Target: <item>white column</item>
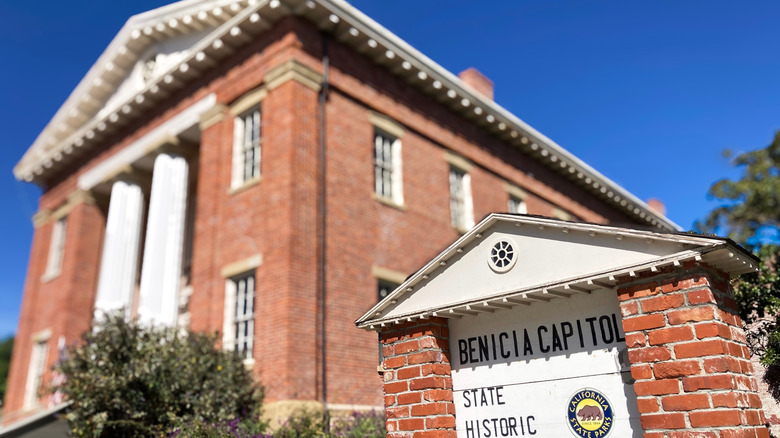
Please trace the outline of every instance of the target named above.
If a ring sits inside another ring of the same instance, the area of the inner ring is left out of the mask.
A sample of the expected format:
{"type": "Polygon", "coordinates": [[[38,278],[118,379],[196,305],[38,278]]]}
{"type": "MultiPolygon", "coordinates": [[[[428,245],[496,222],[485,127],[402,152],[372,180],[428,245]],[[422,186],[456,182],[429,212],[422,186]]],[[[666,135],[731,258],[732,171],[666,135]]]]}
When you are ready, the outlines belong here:
{"type": "Polygon", "coordinates": [[[185,226],[187,195],[188,165],[183,157],[161,153],[155,160],[141,278],[138,313],[140,322],[149,324],[175,325],[178,311],[178,295],[182,270],[183,246],[185,226]]]}
{"type": "Polygon", "coordinates": [[[112,187],[101,264],[95,307],[95,318],[100,319],[104,312],[114,311],[124,307],[128,313],[132,308],[139,256],[139,247],[144,205],[144,197],[142,189],[134,183],[123,181],[116,181],[112,187]]]}

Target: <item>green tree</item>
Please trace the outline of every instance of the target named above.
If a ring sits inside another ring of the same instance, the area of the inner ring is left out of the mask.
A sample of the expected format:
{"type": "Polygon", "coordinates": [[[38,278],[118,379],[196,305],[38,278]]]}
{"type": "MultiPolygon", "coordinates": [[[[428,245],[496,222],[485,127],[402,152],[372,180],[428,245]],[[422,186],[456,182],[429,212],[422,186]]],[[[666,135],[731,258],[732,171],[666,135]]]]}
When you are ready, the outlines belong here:
{"type": "Polygon", "coordinates": [[[176,328],[144,327],[117,314],[108,316],[91,331],[84,334],[82,342],[68,350],[66,357],[56,368],[66,377],[64,383],[53,390],[61,391],[72,404],[66,416],[74,436],[105,437],[164,436],[196,425],[225,423],[238,418],[244,418],[258,425],[262,398],[262,391],[237,355],[215,348],[216,337],[194,333],[183,334],[176,328]]]}
{"type": "MultiPolygon", "coordinates": [[[[742,176],[739,180],[723,179],[713,184],[709,191],[710,196],[722,201],[723,205],[713,210],[699,227],[711,232],[726,232],[729,237],[740,243],[758,247],[768,239],[777,239],[780,226],[780,131],[778,131],[770,145],[762,149],[740,154],[733,158],[732,163],[743,170],[742,176]]],[[[731,152],[726,151],[726,156],[732,156],[731,152]]]]}
{"type": "Polygon", "coordinates": [[[11,350],[12,352],[14,337],[10,337],[0,343],[0,408],[2,405],[6,389],[7,377],[10,366],[11,350]]]}
{"type": "MultiPolygon", "coordinates": [[[[766,380],[774,397],[780,399],[780,278],[778,272],[780,257],[780,247],[776,244],[780,236],[780,130],[766,148],[736,155],[731,162],[743,171],[738,180],[724,179],[716,182],[710,189],[709,194],[724,203],[709,214],[703,223],[696,225],[701,230],[716,233],[725,233],[737,242],[752,248],[762,261],[758,273],[745,275],[732,281],[741,317],[745,323],[748,343],[752,354],[757,355],[767,367],[766,380]]],[[[726,155],[732,156],[727,150],[726,155]]]]}

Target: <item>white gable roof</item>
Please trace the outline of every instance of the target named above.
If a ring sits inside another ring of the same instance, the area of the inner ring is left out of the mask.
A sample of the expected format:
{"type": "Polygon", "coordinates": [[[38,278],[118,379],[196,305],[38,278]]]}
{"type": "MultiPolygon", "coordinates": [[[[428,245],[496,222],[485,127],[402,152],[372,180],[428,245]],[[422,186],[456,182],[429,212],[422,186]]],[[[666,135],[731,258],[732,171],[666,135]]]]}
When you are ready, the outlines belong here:
{"type": "Polygon", "coordinates": [[[43,184],[52,173],[65,168],[120,127],[144,115],[145,111],[208,70],[286,16],[297,15],[312,21],[318,27],[396,74],[506,142],[520,149],[578,185],[591,194],[636,220],[660,229],[679,230],[679,226],[542,134],[493,101],[475,92],[454,75],[343,0],[183,0],[176,3],[131,17],[14,168],[17,179],[43,184]],[[155,48],[160,49],[165,58],[146,82],[138,82],[142,64],[155,48]]]}
{"type": "Polygon", "coordinates": [[[758,263],[755,257],[728,239],[688,234],[669,234],[590,224],[574,223],[523,215],[491,214],[406,281],[356,322],[361,328],[378,329],[387,324],[432,316],[453,317],[559,298],[614,286],[620,276],[631,276],[691,260],[702,261],[733,275],[756,271],[758,263]],[[508,269],[491,265],[492,257],[504,257],[500,250],[511,251],[512,267],[508,269]]]}

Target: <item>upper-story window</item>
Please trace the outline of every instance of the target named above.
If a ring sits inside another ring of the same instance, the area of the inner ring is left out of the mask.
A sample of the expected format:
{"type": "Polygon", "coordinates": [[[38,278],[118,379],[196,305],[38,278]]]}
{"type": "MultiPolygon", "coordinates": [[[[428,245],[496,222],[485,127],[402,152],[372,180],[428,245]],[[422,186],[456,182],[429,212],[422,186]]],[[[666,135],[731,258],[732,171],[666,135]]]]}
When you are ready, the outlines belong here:
{"type": "Polygon", "coordinates": [[[401,143],[399,139],[379,130],[375,130],[374,147],[374,160],[375,192],[378,196],[392,201],[398,204],[402,203],[401,185],[400,176],[401,172],[400,153],[401,143]]]}
{"type": "Polygon", "coordinates": [[[460,156],[446,151],[445,158],[449,165],[449,200],[452,226],[461,233],[464,233],[474,226],[474,215],[473,202],[471,190],[471,172],[473,165],[470,161],[460,156]]]}
{"type": "Polygon", "coordinates": [[[67,221],[66,217],[62,217],[54,222],[51,237],[47,261],[46,270],[44,274],[44,278],[53,278],[60,274],[63,260],[65,245],[65,238],[67,221]]]}
{"type": "Polygon", "coordinates": [[[406,131],[399,124],[385,116],[372,112],[369,113],[371,122],[374,126],[373,145],[374,183],[374,195],[376,199],[391,206],[402,207],[404,202],[403,193],[401,151],[402,145],[401,138],[406,131]]]}
{"type": "Polygon", "coordinates": [[[511,194],[508,201],[508,212],[518,214],[527,214],[527,208],[525,200],[521,198],[517,197],[511,194]]]}
{"type": "Polygon", "coordinates": [[[260,174],[261,158],[262,133],[261,124],[261,111],[259,106],[256,106],[236,118],[234,128],[234,146],[232,187],[238,187],[251,180],[259,178],[260,174]]]}
{"type": "Polygon", "coordinates": [[[474,225],[470,178],[470,174],[464,170],[454,166],[450,166],[449,175],[451,224],[460,231],[465,231],[469,229],[474,225]]]}
{"type": "Polygon", "coordinates": [[[508,195],[507,211],[510,213],[521,214],[527,214],[527,208],[526,199],[528,195],[525,191],[514,185],[506,182],[506,188],[508,195]]]}

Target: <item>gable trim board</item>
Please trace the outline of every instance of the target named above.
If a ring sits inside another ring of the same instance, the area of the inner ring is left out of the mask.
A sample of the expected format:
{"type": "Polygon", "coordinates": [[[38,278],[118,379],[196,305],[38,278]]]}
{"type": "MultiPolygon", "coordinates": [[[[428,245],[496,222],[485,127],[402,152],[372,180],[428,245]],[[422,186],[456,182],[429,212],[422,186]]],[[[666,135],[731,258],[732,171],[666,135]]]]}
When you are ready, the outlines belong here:
{"type": "Polygon", "coordinates": [[[293,15],[308,19],[343,43],[349,45],[463,116],[569,179],[591,194],[635,219],[662,230],[680,230],[679,226],[650,208],[642,201],[527,124],[493,101],[468,87],[458,78],[343,0],[186,0],[130,18],[15,167],[14,172],[17,179],[44,185],[47,177],[68,164],[127,122],[144,116],[143,109],[163,100],[173,91],[192,81],[286,16],[293,15]],[[156,72],[150,80],[106,111],[105,107],[120,86],[156,42],[166,42],[171,36],[189,35],[205,31],[204,36],[189,48],[178,53],[176,60],[165,72],[156,72]]]}
{"type": "Polygon", "coordinates": [[[621,277],[635,277],[644,272],[657,272],[668,266],[679,266],[690,261],[707,263],[732,275],[757,271],[758,259],[729,239],[681,233],[660,233],[584,223],[574,223],[525,215],[491,214],[413,275],[355,322],[359,328],[378,331],[387,326],[433,317],[454,318],[561,298],[615,287],[621,277]],[[525,247],[549,253],[533,255],[526,275],[515,267],[511,274],[491,273],[486,262],[474,261],[478,257],[483,257],[497,234],[528,240],[525,247]],[[480,284],[481,296],[473,296],[468,283],[480,284]],[[462,274],[455,267],[460,261],[467,268],[478,267],[462,274]],[[545,273],[544,261],[554,259],[561,266],[551,266],[545,273]],[[564,251],[574,251],[568,258],[563,257],[564,251]],[[424,286],[426,296],[417,295],[424,286]]]}

